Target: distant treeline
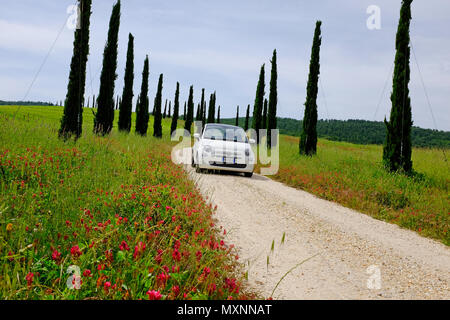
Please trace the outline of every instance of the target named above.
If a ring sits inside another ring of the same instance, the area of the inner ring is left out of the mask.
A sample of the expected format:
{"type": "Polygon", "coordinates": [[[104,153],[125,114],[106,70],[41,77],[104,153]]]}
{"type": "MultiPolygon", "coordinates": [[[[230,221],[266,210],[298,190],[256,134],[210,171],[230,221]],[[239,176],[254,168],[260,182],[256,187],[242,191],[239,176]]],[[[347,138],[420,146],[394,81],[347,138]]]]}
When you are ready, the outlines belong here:
{"type": "MultiPolygon", "coordinates": [[[[385,142],[386,134],[386,128],[383,122],[360,120],[319,120],[317,124],[318,137],[336,141],[341,141],[359,144],[377,144],[381,145],[385,142]]],[[[416,147],[437,147],[450,148],[450,132],[440,131],[416,127],[412,127],[412,145],[416,147]]],[[[302,121],[288,118],[277,118],[277,124],[281,134],[296,136],[300,136],[300,132],[302,127],[302,121]]],[[[221,122],[228,124],[235,124],[235,119],[222,119],[221,122]]],[[[244,118],[239,118],[240,126],[244,125],[244,118]]]]}
{"type": "Polygon", "coordinates": [[[4,101],[0,100],[0,105],[11,105],[30,106],[55,106],[55,104],[54,103],[46,102],[42,102],[24,101],[4,101]]]}

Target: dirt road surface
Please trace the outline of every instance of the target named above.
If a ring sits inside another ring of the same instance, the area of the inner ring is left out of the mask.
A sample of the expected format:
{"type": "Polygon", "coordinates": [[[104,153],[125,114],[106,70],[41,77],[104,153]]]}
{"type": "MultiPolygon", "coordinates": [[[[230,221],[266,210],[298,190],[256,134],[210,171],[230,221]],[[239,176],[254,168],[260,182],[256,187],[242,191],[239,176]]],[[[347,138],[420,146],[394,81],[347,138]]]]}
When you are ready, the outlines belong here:
{"type": "Polygon", "coordinates": [[[448,247],[436,241],[424,238],[413,232],[372,218],[366,215],[318,198],[306,192],[289,187],[257,174],[251,179],[231,174],[198,174],[189,166],[185,166],[205,197],[218,207],[216,215],[217,224],[227,230],[226,240],[236,246],[242,263],[248,271],[248,285],[266,297],[277,299],[450,299],[450,252],[448,247]]]}

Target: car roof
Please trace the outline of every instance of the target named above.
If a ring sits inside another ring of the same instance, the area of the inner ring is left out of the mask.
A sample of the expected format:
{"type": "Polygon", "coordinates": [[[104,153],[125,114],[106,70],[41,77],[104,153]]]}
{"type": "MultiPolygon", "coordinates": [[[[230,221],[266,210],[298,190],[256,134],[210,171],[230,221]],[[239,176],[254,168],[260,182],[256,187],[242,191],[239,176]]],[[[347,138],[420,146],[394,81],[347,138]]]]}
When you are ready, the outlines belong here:
{"type": "Polygon", "coordinates": [[[209,126],[218,126],[232,128],[237,128],[242,129],[242,128],[237,126],[225,124],[217,123],[208,123],[210,124],[206,124],[205,127],[205,128],[209,126]]]}

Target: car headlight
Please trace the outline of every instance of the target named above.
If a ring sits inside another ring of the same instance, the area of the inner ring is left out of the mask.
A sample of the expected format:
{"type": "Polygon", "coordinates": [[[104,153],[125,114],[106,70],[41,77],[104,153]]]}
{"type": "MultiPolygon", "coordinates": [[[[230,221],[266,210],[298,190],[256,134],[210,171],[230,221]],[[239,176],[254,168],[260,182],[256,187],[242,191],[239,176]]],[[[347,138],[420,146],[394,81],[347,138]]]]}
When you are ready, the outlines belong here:
{"type": "Polygon", "coordinates": [[[211,155],[212,153],[212,147],[208,145],[206,146],[204,146],[203,149],[203,154],[206,155],[211,155]]]}

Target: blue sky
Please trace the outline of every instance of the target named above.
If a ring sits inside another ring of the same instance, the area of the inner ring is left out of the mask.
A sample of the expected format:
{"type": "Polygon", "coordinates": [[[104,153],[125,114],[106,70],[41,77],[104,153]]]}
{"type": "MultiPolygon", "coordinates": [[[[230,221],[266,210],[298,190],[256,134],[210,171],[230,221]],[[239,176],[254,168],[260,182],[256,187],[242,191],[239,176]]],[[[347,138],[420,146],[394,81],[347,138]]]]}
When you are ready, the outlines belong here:
{"type": "MultiPolygon", "coordinates": [[[[187,100],[189,86],[194,85],[196,101],[200,100],[201,89],[205,88],[208,94],[217,91],[217,103],[222,106],[222,117],[234,117],[237,104],[241,106],[241,116],[248,104],[253,104],[260,67],[266,63],[266,96],[270,77],[270,60],[274,48],[278,51],[279,87],[278,116],[301,119],[303,116],[311,46],[316,19],[322,20],[321,84],[318,101],[320,119],[357,119],[380,120],[389,115],[390,107],[389,95],[393,84],[390,79],[383,96],[382,92],[394,60],[395,34],[399,16],[400,0],[320,0],[316,1],[298,0],[229,0],[225,1],[211,0],[124,0],[122,10],[116,90],[118,95],[122,92],[128,33],[135,35],[135,96],[139,91],[144,58],[148,53],[150,61],[149,99],[153,101],[160,72],[164,74],[164,99],[173,99],[177,80],[181,85],[181,101],[187,100]],[[369,30],[365,24],[369,15],[365,11],[370,4],[381,8],[381,30],[369,30]]],[[[0,100],[19,100],[23,98],[45,56],[68,17],[67,7],[76,2],[65,0],[17,0],[2,2],[0,14],[0,100]]],[[[414,48],[436,121],[435,126],[426,98],[414,57],[411,57],[412,79],[410,85],[414,124],[423,127],[450,131],[450,0],[414,0],[412,10],[413,18],[411,33],[414,48]]],[[[26,100],[56,101],[64,99],[68,80],[69,66],[72,53],[73,31],[65,27],[26,100]]],[[[86,87],[86,96],[98,95],[101,62],[113,0],[95,0],[93,6],[91,24],[91,44],[86,87]]]]}

